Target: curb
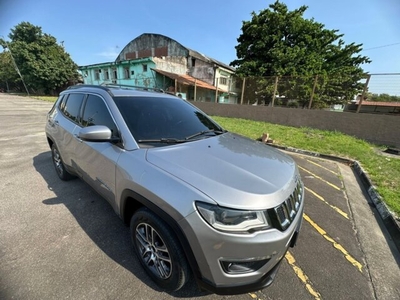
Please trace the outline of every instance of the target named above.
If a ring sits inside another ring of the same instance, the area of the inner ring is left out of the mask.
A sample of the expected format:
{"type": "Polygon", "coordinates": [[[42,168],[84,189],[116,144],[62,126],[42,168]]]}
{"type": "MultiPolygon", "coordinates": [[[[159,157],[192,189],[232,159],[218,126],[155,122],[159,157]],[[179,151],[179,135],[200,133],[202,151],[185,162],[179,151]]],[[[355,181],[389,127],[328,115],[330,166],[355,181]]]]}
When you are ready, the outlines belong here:
{"type": "Polygon", "coordinates": [[[350,166],[354,171],[362,183],[363,187],[364,187],[368,194],[370,199],[379,213],[380,216],[383,222],[399,252],[400,252],[400,219],[396,220],[394,213],[390,211],[390,210],[384,202],[382,197],[379,194],[376,188],[372,183],[366,171],[362,167],[358,161],[348,159],[331,155],[322,154],[315,152],[288,147],[270,144],[266,144],[272,147],[278,149],[310,156],[322,158],[331,160],[346,164],[350,166]]]}

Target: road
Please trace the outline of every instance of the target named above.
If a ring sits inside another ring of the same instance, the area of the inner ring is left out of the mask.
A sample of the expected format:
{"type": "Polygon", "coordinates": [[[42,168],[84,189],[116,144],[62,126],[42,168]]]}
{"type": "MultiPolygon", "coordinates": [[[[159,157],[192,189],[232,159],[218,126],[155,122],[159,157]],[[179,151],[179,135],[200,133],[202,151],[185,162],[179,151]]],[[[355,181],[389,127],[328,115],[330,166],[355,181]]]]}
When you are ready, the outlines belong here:
{"type": "Polygon", "coordinates": [[[130,243],[129,230],[113,211],[111,207],[84,183],[79,180],[63,182],[58,179],[51,162],[51,156],[44,134],[45,116],[53,104],[47,102],[21,97],[0,94],[0,185],[1,189],[0,208],[0,299],[208,299],[396,299],[400,299],[400,255],[392,243],[375,210],[369,203],[351,169],[343,164],[290,153],[298,164],[306,189],[306,204],[302,230],[296,247],[286,255],[275,282],[268,288],[257,292],[233,296],[220,296],[199,291],[193,283],[176,293],[167,293],[157,288],[143,271],[135,257],[130,243]]]}

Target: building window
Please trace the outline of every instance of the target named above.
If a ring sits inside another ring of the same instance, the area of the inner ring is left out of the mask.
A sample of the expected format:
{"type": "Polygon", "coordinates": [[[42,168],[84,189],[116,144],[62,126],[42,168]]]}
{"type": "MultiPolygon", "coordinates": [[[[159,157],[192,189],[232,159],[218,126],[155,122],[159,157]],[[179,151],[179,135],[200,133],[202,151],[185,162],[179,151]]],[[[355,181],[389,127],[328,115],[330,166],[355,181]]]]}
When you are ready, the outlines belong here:
{"type": "Polygon", "coordinates": [[[125,79],[129,79],[130,77],[130,72],[129,67],[125,68],[124,69],[124,77],[125,79]]]}
{"type": "Polygon", "coordinates": [[[104,80],[109,80],[110,78],[108,69],[104,69],[103,74],[104,72],[104,80]]]}
{"type": "Polygon", "coordinates": [[[143,72],[147,72],[147,64],[143,64],[142,67],[143,65],[143,72]]]}
{"type": "Polygon", "coordinates": [[[135,71],[133,69],[131,72],[131,75],[134,75],[135,73],[135,71]]]}
{"type": "Polygon", "coordinates": [[[100,81],[100,70],[98,69],[94,71],[94,79],[98,81],[99,79],[100,81]]]}
{"type": "Polygon", "coordinates": [[[227,85],[227,78],[225,77],[220,77],[219,79],[219,83],[222,85],[227,85]]]}
{"type": "Polygon", "coordinates": [[[192,65],[193,68],[195,65],[196,60],[197,59],[193,58],[191,59],[192,65]]]}
{"type": "Polygon", "coordinates": [[[112,69],[112,79],[116,79],[118,78],[117,74],[118,76],[117,72],[117,69],[112,69]]]}

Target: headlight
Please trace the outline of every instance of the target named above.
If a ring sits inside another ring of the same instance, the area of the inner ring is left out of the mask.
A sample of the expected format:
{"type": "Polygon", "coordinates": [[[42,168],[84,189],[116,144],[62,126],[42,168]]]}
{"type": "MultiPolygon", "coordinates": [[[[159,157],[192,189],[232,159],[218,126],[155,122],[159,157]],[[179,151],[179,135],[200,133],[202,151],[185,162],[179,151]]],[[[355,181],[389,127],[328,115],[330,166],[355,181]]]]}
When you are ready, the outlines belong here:
{"type": "Polygon", "coordinates": [[[197,208],[200,214],[205,220],[208,223],[214,228],[222,231],[238,233],[243,233],[267,229],[270,227],[268,218],[267,211],[260,211],[240,210],[230,209],[200,202],[196,202],[197,208]]]}

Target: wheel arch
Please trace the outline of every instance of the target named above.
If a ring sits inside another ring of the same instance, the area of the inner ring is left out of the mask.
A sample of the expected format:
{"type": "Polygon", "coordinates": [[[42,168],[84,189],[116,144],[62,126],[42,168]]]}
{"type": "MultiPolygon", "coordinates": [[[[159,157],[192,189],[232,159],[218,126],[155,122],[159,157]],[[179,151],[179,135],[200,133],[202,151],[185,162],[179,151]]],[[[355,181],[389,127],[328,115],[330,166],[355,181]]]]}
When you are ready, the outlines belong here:
{"type": "Polygon", "coordinates": [[[48,144],[50,148],[51,150],[51,148],[54,143],[54,142],[48,135],[46,136],[48,144]]]}
{"type": "Polygon", "coordinates": [[[154,213],[159,217],[170,227],[177,238],[179,242],[182,247],[185,254],[188,262],[193,274],[197,280],[201,280],[201,274],[196,260],[190,245],[186,236],[181,228],[177,222],[168,214],[158,206],[143,196],[131,190],[123,190],[121,198],[121,206],[120,215],[125,224],[129,226],[129,222],[136,210],[142,207],[145,207],[154,213]]]}

